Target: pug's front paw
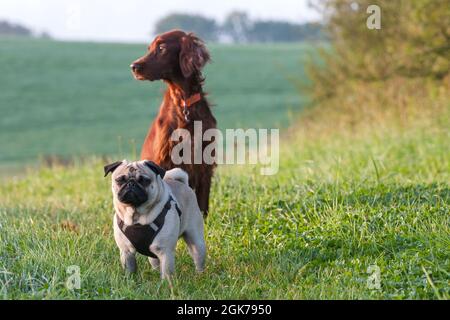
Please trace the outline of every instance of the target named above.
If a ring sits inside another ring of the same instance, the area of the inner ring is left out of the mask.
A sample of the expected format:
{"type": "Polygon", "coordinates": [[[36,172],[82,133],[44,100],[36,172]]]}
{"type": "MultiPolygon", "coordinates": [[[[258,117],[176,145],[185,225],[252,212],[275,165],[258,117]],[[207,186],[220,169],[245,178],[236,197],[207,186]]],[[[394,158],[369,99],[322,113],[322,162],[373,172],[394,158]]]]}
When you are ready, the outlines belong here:
{"type": "Polygon", "coordinates": [[[137,270],[137,265],[135,255],[130,253],[121,253],[121,262],[122,266],[127,273],[135,273],[137,270]]]}

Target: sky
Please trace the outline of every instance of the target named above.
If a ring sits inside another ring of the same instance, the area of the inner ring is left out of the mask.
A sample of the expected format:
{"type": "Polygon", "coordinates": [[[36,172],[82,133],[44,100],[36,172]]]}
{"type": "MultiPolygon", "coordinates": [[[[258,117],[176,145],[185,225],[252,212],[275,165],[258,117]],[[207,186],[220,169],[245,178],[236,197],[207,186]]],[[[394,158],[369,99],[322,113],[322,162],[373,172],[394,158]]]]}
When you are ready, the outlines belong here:
{"type": "Polygon", "coordinates": [[[54,38],[62,40],[133,42],[147,42],[152,36],[153,27],[157,20],[172,12],[200,14],[222,22],[227,13],[233,10],[245,10],[252,19],[286,20],[292,22],[301,22],[316,21],[320,18],[315,11],[308,7],[308,0],[156,0],[37,0],[0,0],[0,19],[15,23],[19,23],[40,33],[46,31],[54,38]]]}

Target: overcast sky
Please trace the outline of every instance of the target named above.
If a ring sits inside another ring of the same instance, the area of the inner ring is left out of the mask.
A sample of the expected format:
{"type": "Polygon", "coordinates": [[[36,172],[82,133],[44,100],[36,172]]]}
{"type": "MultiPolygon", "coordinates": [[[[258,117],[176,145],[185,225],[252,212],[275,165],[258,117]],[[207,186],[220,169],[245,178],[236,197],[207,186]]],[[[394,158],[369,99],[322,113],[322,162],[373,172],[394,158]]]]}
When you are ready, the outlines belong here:
{"type": "Polygon", "coordinates": [[[20,23],[38,32],[47,31],[53,38],[68,40],[119,41],[128,42],[146,42],[150,39],[154,24],[160,18],[172,12],[201,14],[222,21],[227,13],[235,9],[244,10],[254,19],[264,19],[285,20],[293,22],[302,22],[318,20],[318,14],[308,6],[308,0],[156,0],[51,0],[0,0],[0,20],[6,19],[11,22],[20,23]]]}

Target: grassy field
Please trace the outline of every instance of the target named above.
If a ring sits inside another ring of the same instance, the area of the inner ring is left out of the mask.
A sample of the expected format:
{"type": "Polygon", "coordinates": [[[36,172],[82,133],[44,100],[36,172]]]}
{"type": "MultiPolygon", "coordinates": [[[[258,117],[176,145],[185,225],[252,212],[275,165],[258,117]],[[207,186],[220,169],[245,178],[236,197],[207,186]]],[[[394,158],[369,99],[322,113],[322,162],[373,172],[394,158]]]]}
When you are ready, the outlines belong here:
{"type": "Polygon", "coordinates": [[[0,299],[174,299],[450,299],[450,165],[449,148],[450,108],[447,89],[433,87],[428,91],[420,80],[415,90],[402,92],[405,84],[385,85],[373,90],[355,88],[353,95],[332,105],[307,110],[295,117],[289,112],[301,108],[302,101],[293,84],[303,76],[300,61],[306,46],[250,47],[212,46],[215,63],[207,68],[207,84],[221,127],[294,126],[281,132],[280,172],[273,176],[260,176],[258,166],[220,166],[214,179],[211,201],[211,213],[206,222],[208,254],[206,271],[197,275],[183,243],[178,245],[174,286],[172,291],[142,256],[138,257],[138,274],[129,277],[122,271],[112,233],[112,203],[109,179],[103,177],[101,155],[124,155],[132,153],[132,139],[139,146],[160,101],[160,85],[134,82],[128,72],[128,63],[143,52],[143,46],[131,45],[61,43],[41,41],[1,40],[0,116],[0,165],[19,164],[19,174],[4,177],[0,186],[0,299]],[[40,155],[54,155],[78,158],[69,166],[22,166],[40,155]],[[80,266],[81,289],[72,291],[65,286],[68,266],[80,266]],[[374,265],[380,269],[380,290],[367,286],[374,265]]]}
{"type": "Polygon", "coordinates": [[[450,162],[448,154],[449,124],[448,102],[443,101],[444,111],[431,110],[432,118],[418,115],[406,125],[359,129],[356,135],[349,132],[331,132],[320,136],[307,129],[283,140],[279,175],[262,177],[256,167],[221,167],[214,181],[211,202],[211,213],[206,223],[208,253],[207,268],[203,274],[197,274],[183,244],[178,245],[174,290],[170,290],[166,282],[161,282],[144,257],[138,256],[139,272],[133,276],[126,276],[121,269],[111,227],[112,209],[109,180],[102,177],[102,162],[94,159],[74,166],[29,170],[24,178],[12,179],[0,186],[2,198],[0,244],[0,297],[8,299],[17,298],[169,299],[173,298],[202,299],[269,299],[449,299],[450,235],[450,162]],[[65,287],[66,267],[77,264],[81,271],[81,290],[71,291],[65,287]],[[368,268],[372,265],[379,266],[381,290],[368,288],[368,268]]]}
{"type": "MultiPolygon", "coordinates": [[[[38,157],[56,156],[61,157],[100,155],[120,155],[134,153],[135,148],[139,150],[149,126],[157,112],[162,98],[163,83],[138,82],[133,79],[129,70],[129,64],[145,52],[146,45],[75,43],[22,39],[0,39],[0,147],[0,165],[35,162],[38,157]]],[[[206,69],[206,89],[210,94],[210,101],[215,105],[214,112],[221,128],[250,127],[287,127],[293,111],[301,109],[302,101],[294,83],[304,78],[301,60],[308,45],[250,46],[229,46],[211,45],[213,61],[206,69]]]]}

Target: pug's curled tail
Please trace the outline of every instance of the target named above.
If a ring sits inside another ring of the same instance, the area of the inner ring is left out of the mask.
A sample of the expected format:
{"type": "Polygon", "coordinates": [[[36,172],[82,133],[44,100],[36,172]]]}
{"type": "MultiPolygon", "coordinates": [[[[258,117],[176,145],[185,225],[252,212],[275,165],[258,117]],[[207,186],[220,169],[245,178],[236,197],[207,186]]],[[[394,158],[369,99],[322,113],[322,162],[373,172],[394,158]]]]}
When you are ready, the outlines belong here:
{"type": "Polygon", "coordinates": [[[178,181],[187,185],[189,185],[189,181],[188,174],[183,170],[179,168],[175,168],[165,172],[164,179],[165,180],[170,179],[178,181]]]}

